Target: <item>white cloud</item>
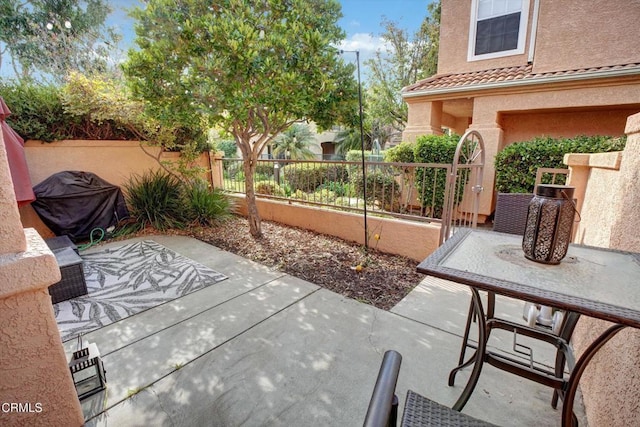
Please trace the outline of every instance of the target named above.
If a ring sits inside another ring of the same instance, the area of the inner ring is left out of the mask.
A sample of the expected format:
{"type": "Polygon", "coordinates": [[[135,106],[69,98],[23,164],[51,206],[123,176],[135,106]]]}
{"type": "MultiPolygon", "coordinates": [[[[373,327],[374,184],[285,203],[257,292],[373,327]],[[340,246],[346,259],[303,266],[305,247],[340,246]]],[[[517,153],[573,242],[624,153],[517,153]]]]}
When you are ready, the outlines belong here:
{"type": "MultiPolygon", "coordinates": [[[[337,47],[338,49],[346,51],[359,51],[360,55],[360,63],[362,70],[362,74],[363,80],[367,80],[369,71],[367,66],[366,61],[374,57],[376,51],[380,50],[385,57],[387,46],[387,42],[380,37],[376,37],[370,34],[364,33],[355,33],[348,38],[342,41],[337,47]]],[[[345,60],[349,62],[355,62],[355,55],[351,58],[347,57],[345,52],[345,60]]]]}
{"type": "Polygon", "coordinates": [[[359,51],[363,55],[367,54],[370,56],[378,50],[384,48],[385,43],[383,39],[379,37],[374,37],[373,35],[365,33],[355,33],[348,38],[342,41],[338,47],[343,50],[359,51]]]}

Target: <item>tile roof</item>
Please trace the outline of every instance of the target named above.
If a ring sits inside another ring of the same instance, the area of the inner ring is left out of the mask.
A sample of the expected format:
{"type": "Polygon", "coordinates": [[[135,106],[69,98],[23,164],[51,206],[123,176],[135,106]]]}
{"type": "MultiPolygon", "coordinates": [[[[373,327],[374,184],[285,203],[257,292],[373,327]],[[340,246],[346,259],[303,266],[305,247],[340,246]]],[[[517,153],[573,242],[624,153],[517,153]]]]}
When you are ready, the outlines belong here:
{"type": "Polygon", "coordinates": [[[534,73],[532,64],[525,65],[454,74],[436,75],[417,82],[402,89],[402,93],[409,96],[417,92],[427,94],[432,91],[437,92],[454,92],[467,89],[481,89],[487,86],[493,87],[518,83],[525,84],[542,82],[556,78],[562,78],[566,80],[603,76],[618,72],[634,74],[640,74],[640,63],[618,65],[549,72],[534,73]]]}

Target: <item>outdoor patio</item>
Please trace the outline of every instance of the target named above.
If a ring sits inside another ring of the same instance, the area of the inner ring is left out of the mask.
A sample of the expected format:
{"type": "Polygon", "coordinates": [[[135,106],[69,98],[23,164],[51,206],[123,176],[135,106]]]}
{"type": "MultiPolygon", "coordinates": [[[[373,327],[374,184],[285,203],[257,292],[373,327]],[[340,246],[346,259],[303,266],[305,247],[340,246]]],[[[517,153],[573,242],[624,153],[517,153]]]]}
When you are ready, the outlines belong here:
{"type": "MultiPolygon", "coordinates": [[[[362,424],[383,353],[394,348],[404,356],[397,388],[401,409],[407,389],[411,389],[445,405],[452,406],[464,386],[468,371],[458,374],[455,388],[447,386],[448,371],[457,364],[463,328],[469,305],[470,293],[465,287],[429,277],[390,312],[360,303],[283,273],[275,271],[191,238],[179,236],[153,236],[152,240],[227,276],[226,280],[84,335],[85,342],[97,342],[107,371],[107,390],[82,401],[87,426],[211,425],[356,426],[362,424]]],[[[500,425],[547,426],[560,425],[560,411],[550,408],[552,390],[487,366],[473,395],[463,412],[500,425]]],[[[516,319],[522,315],[522,302],[498,298],[497,313],[507,318],[516,319]]],[[[554,355],[549,349],[535,347],[536,357],[551,367],[554,355]]],[[[512,336],[492,335],[491,343],[502,348],[511,348],[512,336]]],[[[86,253],[122,245],[142,238],[92,247],[86,253]]],[[[64,344],[68,356],[77,346],[73,338],[64,344]]]]}

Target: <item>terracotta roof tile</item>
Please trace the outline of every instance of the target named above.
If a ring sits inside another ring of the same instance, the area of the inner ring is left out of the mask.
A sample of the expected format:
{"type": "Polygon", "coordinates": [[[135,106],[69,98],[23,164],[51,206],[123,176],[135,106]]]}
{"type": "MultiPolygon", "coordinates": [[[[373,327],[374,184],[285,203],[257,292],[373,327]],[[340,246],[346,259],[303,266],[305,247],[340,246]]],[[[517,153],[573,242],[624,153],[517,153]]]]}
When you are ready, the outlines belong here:
{"type": "Polygon", "coordinates": [[[574,76],[577,78],[584,74],[603,73],[609,71],[620,71],[637,69],[640,75],[640,63],[627,64],[558,71],[552,72],[534,73],[532,64],[519,66],[500,68],[455,74],[436,75],[403,88],[402,93],[407,94],[414,92],[427,92],[433,90],[442,90],[451,89],[451,91],[464,88],[499,83],[507,84],[511,81],[516,81],[536,80],[564,76],[574,76]]]}

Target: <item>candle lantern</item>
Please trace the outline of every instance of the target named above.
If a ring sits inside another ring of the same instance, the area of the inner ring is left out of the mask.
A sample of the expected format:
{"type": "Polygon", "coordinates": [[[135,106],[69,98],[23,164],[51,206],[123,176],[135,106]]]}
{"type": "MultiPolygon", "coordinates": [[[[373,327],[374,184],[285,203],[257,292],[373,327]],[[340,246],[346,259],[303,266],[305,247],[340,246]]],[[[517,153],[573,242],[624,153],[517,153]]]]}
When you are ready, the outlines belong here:
{"type": "Polygon", "coordinates": [[[571,238],[575,211],[575,204],[573,200],[574,187],[559,185],[537,185],[535,194],[528,207],[528,212],[522,246],[526,258],[538,262],[549,264],[558,264],[566,255],[571,238]]]}
{"type": "Polygon", "coordinates": [[[106,376],[103,363],[101,359],[96,343],[88,343],[87,347],[81,349],[73,353],[69,366],[78,395],[79,399],[81,400],[98,392],[105,389],[106,385],[106,376]]]}

